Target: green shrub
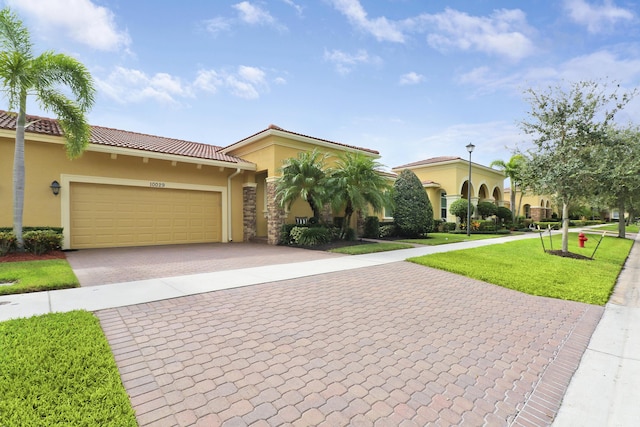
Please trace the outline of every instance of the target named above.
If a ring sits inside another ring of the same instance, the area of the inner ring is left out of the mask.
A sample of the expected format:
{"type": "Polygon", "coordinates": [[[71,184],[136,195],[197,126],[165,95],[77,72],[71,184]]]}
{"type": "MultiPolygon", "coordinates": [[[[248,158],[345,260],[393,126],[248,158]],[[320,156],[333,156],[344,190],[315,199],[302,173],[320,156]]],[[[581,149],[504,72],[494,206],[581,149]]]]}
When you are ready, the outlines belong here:
{"type": "Polygon", "coordinates": [[[350,227],[349,227],[346,232],[344,239],[344,240],[348,241],[352,241],[356,239],[356,230],[350,227]]]}
{"type": "Polygon", "coordinates": [[[396,237],[397,236],[396,229],[395,225],[391,224],[387,224],[380,227],[379,232],[379,236],[382,238],[396,237]]]}
{"type": "Polygon", "coordinates": [[[502,220],[505,221],[511,221],[512,219],[512,211],[508,208],[502,206],[497,208],[496,212],[496,216],[502,220]]]}
{"type": "MultiPolygon", "coordinates": [[[[23,233],[25,233],[31,231],[52,231],[56,233],[57,234],[63,234],[63,229],[62,227],[40,226],[27,226],[23,227],[23,233]]],[[[13,232],[13,227],[0,227],[0,233],[3,232],[13,232]]]]}
{"type": "MultiPolygon", "coordinates": [[[[459,199],[453,202],[449,208],[450,213],[458,217],[461,221],[466,223],[468,206],[468,202],[467,199],[459,199]]],[[[475,209],[473,205],[471,205],[470,214],[473,215],[475,209]]]]}
{"type": "Polygon", "coordinates": [[[55,232],[55,231],[50,230],[46,231],[29,231],[23,234],[24,244],[25,250],[36,255],[39,255],[60,249],[62,245],[62,235],[55,232]]]}
{"type": "Polygon", "coordinates": [[[481,221],[476,221],[480,224],[479,225],[478,231],[494,231],[499,227],[497,227],[495,222],[491,220],[479,220],[481,221]]]}
{"type": "Polygon", "coordinates": [[[289,234],[290,236],[291,242],[295,244],[299,244],[300,237],[301,237],[305,229],[309,227],[299,226],[296,225],[291,229],[289,234]]]}
{"type": "Polygon", "coordinates": [[[331,235],[330,231],[326,228],[322,227],[311,227],[309,228],[301,228],[302,230],[297,239],[297,244],[305,246],[314,246],[326,243],[331,240],[331,235]]]}
{"type": "Polygon", "coordinates": [[[278,244],[283,245],[288,245],[292,244],[292,240],[290,234],[291,230],[295,227],[296,227],[296,224],[283,224],[281,228],[278,244]]]}
{"type": "Polygon", "coordinates": [[[0,256],[3,256],[12,251],[16,249],[16,238],[13,232],[0,232],[0,256]]]}
{"type": "Polygon", "coordinates": [[[439,232],[446,233],[451,231],[455,231],[456,227],[456,223],[454,222],[441,222],[438,224],[437,231],[439,232]]]}
{"type": "Polygon", "coordinates": [[[549,226],[550,226],[552,230],[559,230],[561,227],[561,223],[554,221],[543,221],[539,222],[534,223],[536,227],[539,226],[541,230],[547,230],[549,226]]]}
{"type": "Polygon", "coordinates": [[[372,238],[377,239],[380,235],[380,225],[379,218],[375,216],[369,216],[365,218],[364,226],[364,230],[363,237],[368,238],[372,238]]]}
{"type": "Polygon", "coordinates": [[[487,217],[495,215],[497,212],[497,207],[494,203],[485,201],[481,202],[478,202],[477,206],[478,212],[478,213],[483,219],[487,217]]]}
{"type": "Polygon", "coordinates": [[[395,206],[393,214],[397,232],[402,236],[411,237],[418,237],[432,231],[433,225],[433,211],[431,203],[423,186],[419,178],[410,170],[403,170],[398,176],[394,184],[393,197],[394,206],[395,206]]]}

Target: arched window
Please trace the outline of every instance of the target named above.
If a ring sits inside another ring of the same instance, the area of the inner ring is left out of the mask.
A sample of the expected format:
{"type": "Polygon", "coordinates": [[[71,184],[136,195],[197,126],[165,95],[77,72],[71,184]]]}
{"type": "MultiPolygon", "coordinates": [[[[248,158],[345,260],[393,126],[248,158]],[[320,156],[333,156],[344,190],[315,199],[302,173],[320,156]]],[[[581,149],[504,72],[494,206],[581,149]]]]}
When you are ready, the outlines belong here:
{"type": "Polygon", "coordinates": [[[447,206],[446,191],[441,191],[441,196],[440,201],[441,211],[440,218],[444,220],[446,220],[447,216],[447,206]]]}

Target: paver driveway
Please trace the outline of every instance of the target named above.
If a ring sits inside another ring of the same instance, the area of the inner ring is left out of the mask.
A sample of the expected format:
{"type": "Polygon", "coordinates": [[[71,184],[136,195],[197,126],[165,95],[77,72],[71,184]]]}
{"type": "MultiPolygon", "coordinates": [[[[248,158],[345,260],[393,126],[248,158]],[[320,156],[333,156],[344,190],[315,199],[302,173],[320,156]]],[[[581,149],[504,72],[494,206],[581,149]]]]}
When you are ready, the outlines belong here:
{"type": "Polygon", "coordinates": [[[573,372],[603,311],[602,307],[530,296],[470,279],[404,262],[320,275],[107,310],[98,312],[141,426],[245,426],[385,425],[389,426],[464,425],[471,426],[548,425],[555,414],[573,372]]]}
{"type": "Polygon", "coordinates": [[[67,252],[66,256],[82,286],[89,286],[177,276],[221,271],[283,263],[300,262],[319,259],[344,256],[320,251],[313,251],[283,246],[274,246],[256,243],[215,243],[213,244],[195,244],[121,248],[89,249],[67,252]]]}

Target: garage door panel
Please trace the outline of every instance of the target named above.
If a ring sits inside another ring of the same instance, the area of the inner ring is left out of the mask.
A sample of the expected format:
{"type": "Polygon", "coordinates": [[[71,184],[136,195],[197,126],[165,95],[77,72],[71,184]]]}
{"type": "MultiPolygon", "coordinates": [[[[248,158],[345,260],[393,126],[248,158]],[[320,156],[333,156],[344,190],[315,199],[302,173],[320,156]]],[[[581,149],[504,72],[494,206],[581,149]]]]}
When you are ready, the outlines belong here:
{"type": "Polygon", "coordinates": [[[71,183],[71,248],[130,246],[182,243],[221,242],[221,193],[215,192],[180,190],[79,183],[71,183]]]}

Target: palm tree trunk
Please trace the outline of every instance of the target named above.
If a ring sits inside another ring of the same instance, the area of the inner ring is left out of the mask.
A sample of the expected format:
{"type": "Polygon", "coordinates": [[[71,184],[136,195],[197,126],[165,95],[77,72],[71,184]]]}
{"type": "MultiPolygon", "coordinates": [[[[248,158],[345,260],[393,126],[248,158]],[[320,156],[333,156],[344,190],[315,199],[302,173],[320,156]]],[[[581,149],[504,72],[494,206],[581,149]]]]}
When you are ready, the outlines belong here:
{"type": "Polygon", "coordinates": [[[24,248],[23,231],[23,224],[24,192],[25,186],[25,159],[24,155],[25,147],[26,104],[26,92],[21,100],[16,125],[16,137],[14,154],[13,175],[13,230],[16,237],[17,250],[21,252],[24,248]]]}
{"type": "Polygon", "coordinates": [[[516,190],[514,181],[511,178],[510,183],[511,188],[510,195],[510,206],[512,214],[512,223],[515,224],[516,220],[516,208],[515,204],[516,198],[516,190]]]}

